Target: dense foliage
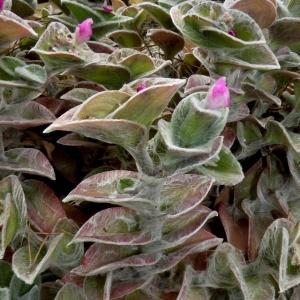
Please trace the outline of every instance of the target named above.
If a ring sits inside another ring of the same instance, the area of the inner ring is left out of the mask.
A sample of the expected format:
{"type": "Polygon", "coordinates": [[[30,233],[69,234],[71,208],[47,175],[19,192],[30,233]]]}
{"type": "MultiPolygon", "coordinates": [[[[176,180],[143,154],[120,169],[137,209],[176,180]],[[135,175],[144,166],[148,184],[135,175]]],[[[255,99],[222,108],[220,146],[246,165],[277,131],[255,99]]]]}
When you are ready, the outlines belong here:
{"type": "Polygon", "coordinates": [[[217,300],[221,299],[272,300],[295,300],[300,298],[300,0],[227,0],[223,3],[203,0],[113,1],[103,3],[80,0],[58,0],[40,5],[36,0],[0,0],[0,265],[0,299],[9,300],[74,300],[153,300],[217,300]]]}

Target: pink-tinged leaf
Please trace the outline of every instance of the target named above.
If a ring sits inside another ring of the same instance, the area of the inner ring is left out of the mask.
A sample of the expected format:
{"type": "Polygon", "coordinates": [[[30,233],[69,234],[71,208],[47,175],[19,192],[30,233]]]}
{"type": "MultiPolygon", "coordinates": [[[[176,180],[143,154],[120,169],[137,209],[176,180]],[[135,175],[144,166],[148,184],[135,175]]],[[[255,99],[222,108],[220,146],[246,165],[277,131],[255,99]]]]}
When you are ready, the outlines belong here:
{"type": "Polygon", "coordinates": [[[52,112],[42,105],[35,102],[32,101],[20,104],[16,107],[15,105],[8,106],[3,113],[0,113],[0,126],[5,128],[8,127],[12,127],[20,129],[26,129],[32,127],[34,127],[51,123],[56,119],[52,112]]]}
{"type": "Polygon", "coordinates": [[[90,276],[99,274],[103,274],[114,270],[126,267],[135,267],[155,264],[161,256],[160,254],[143,253],[139,253],[138,254],[139,250],[138,246],[116,245],[109,244],[95,243],[89,248],[84,257],[80,266],[72,270],[73,273],[83,276],[90,276]]]}
{"type": "Polygon", "coordinates": [[[196,253],[203,252],[215,247],[221,243],[222,239],[216,237],[212,234],[204,230],[201,230],[194,235],[197,235],[190,238],[183,244],[176,247],[170,248],[172,249],[167,249],[167,251],[160,261],[153,266],[153,271],[156,273],[165,271],[170,269],[180,262],[186,257],[191,254],[196,253]]]}
{"type": "Polygon", "coordinates": [[[105,118],[126,102],[130,97],[129,95],[123,92],[117,91],[103,91],[91,97],[84,102],[78,109],[74,115],[73,120],[80,119],[86,119],[90,118],[101,119],[105,118]]]}
{"type": "Polygon", "coordinates": [[[65,274],[63,278],[62,277],[61,281],[66,284],[67,283],[71,283],[75,284],[81,288],[83,288],[83,284],[84,284],[85,277],[74,274],[73,275],[70,271],[69,273],[65,274]]]}
{"type": "Polygon", "coordinates": [[[49,97],[40,97],[36,99],[36,103],[38,103],[42,105],[48,109],[54,116],[57,116],[60,112],[62,110],[67,106],[70,106],[70,102],[69,104],[68,101],[63,101],[61,96],[60,100],[49,97]]]}
{"type": "Polygon", "coordinates": [[[236,138],[235,130],[233,128],[229,127],[225,127],[221,134],[224,137],[223,144],[225,147],[230,148],[233,144],[236,138]]]}
{"type": "Polygon", "coordinates": [[[9,244],[19,243],[24,236],[26,228],[27,217],[25,197],[20,183],[18,177],[14,175],[11,175],[6,177],[0,181],[0,212],[1,210],[0,219],[0,259],[2,259],[4,255],[6,248],[9,244]]]}
{"type": "Polygon", "coordinates": [[[29,218],[36,228],[43,232],[51,233],[54,227],[60,219],[66,217],[64,210],[61,205],[60,200],[56,197],[54,193],[47,185],[42,182],[35,180],[27,180],[23,182],[23,189],[26,197],[28,213],[29,218]]]}
{"type": "Polygon", "coordinates": [[[64,198],[63,202],[76,201],[83,201],[100,202],[98,203],[106,202],[116,204],[123,201],[121,200],[127,200],[128,198],[132,198],[132,195],[126,194],[119,194],[118,192],[117,185],[119,181],[124,178],[129,178],[138,179],[138,173],[130,171],[116,170],[114,171],[109,171],[101,173],[91,176],[83,181],[65,198],[64,198]]]}
{"type": "Polygon", "coordinates": [[[21,18],[15,14],[8,10],[3,10],[0,15],[0,29],[1,27],[0,36],[0,49],[6,48],[8,44],[12,42],[20,39],[24,37],[30,37],[35,38],[38,36],[36,32],[21,18]]]}
{"type": "Polygon", "coordinates": [[[127,102],[116,110],[110,117],[114,119],[123,119],[133,121],[145,126],[149,126],[152,122],[154,118],[158,117],[163,111],[171,100],[180,87],[185,83],[185,80],[173,79],[169,84],[157,85],[144,89],[135,95],[130,98],[127,102]]]}
{"type": "Polygon", "coordinates": [[[79,109],[76,107],[71,109],[51,124],[44,132],[47,133],[57,130],[73,131],[74,132],[85,135],[87,137],[103,141],[109,143],[118,144],[122,146],[127,149],[135,146],[139,144],[145,140],[146,132],[146,127],[138,124],[138,123],[125,120],[99,119],[73,120],[74,113],[79,109]]]}
{"type": "Polygon", "coordinates": [[[241,250],[245,253],[248,249],[248,231],[249,227],[248,222],[246,219],[241,219],[237,221],[234,221],[232,216],[229,214],[225,203],[221,203],[219,206],[218,212],[222,223],[226,233],[227,241],[235,247],[241,250]]]}
{"type": "MultiPolygon", "coordinates": [[[[147,280],[143,280],[143,278],[137,278],[137,279],[126,282],[113,283],[110,293],[110,298],[108,299],[120,299],[120,297],[123,297],[129,293],[130,293],[142,287],[142,286],[147,284],[147,280]]],[[[148,278],[148,281],[150,281],[151,277],[148,278]]]]}
{"type": "Polygon", "coordinates": [[[193,284],[193,270],[191,266],[187,266],[186,270],[185,271],[183,280],[179,294],[176,300],[209,300],[211,295],[210,292],[203,287],[197,287],[197,286],[193,284]]]}
{"type": "Polygon", "coordinates": [[[40,151],[35,149],[25,148],[16,148],[9,150],[5,151],[5,156],[6,160],[1,162],[0,163],[0,170],[25,173],[31,174],[48,177],[53,180],[55,179],[55,174],[53,169],[51,165],[45,155],[40,151]]]}
{"type": "Polygon", "coordinates": [[[141,227],[147,222],[145,220],[141,220],[141,215],[137,214],[135,211],[128,208],[118,207],[113,207],[99,212],[92,217],[82,226],[74,237],[73,242],[82,242],[86,241],[122,245],[141,245],[149,243],[156,238],[150,225],[146,228],[141,227]]]}
{"type": "Polygon", "coordinates": [[[172,216],[168,216],[164,224],[162,231],[163,236],[163,240],[169,244],[169,248],[183,243],[189,238],[195,234],[203,227],[207,220],[213,217],[217,216],[217,212],[213,211],[206,207],[201,205],[199,205],[185,213],[178,216],[176,215],[172,216]]]}
{"type": "Polygon", "coordinates": [[[258,0],[250,1],[244,0],[240,0],[235,2],[234,3],[230,8],[239,10],[245,13],[255,20],[256,22],[261,28],[265,28],[270,26],[275,20],[277,16],[276,9],[276,4],[275,4],[268,0],[258,0]]]}
{"type": "Polygon", "coordinates": [[[96,148],[105,148],[101,144],[91,140],[79,134],[75,133],[69,133],[71,134],[67,134],[58,140],[57,139],[57,143],[67,146],[83,147],[96,148]]]}
{"type": "Polygon", "coordinates": [[[170,215],[179,215],[191,210],[196,206],[201,203],[206,196],[213,184],[214,180],[207,177],[193,174],[181,174],[168,178],[162,188],[161,195],[160,210],[161,210],[170,215]]]}
{"type": "Polygon", "coordinates": [[[213,80],[211,77],[203,75],[195,74],[193,74],[188,78],[187,83],[185,87],[184,93],[187,94],[191,94],[196,92],[200,92],[204,91],[205,92],[209,90],[209,86],[212,82],[213,80]]]}

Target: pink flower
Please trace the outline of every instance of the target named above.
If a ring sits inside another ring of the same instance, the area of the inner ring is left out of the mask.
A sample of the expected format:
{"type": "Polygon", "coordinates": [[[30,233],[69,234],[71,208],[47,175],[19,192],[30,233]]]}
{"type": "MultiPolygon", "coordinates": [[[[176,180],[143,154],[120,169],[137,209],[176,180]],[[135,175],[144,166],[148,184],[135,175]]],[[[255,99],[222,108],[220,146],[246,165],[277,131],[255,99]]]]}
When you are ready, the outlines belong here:
{"type": "Polygon", "coordinates": [[[113,8],[109,6],[105,5],[102,6],[103,10],[104,10],[108,12],[112,12],[113,10],[113,8]]]}
{"type": "Polygon", "coordinates": [[[92,34],[92,30],[91,25],[93,24],[93,20],[90,18],[88,18],[80,24],[79,23],[75,33],[75,39],[78,45],[86,41],[90,38],[92,34]]]}
{"type": "Polygon", "coordinates": [[[226,85],[226,78],[224,77],[220,77],[214,84],[209,91],[206,99],[206,103],[205,108],[208,109],[213,109],[224,108],[229,107],[230,103],[230,95],[229,90],[226,85]]]}
{"type": "Polygon", "coordinates": [[[227,33],[230,35],[234,37],[237,37],[237,33],[233,30],[231,30],[227,33]]]}
{"type": "Polygon", "coordinates": [[[4,10],[3,9],[4,3],[5,0],[0,0],[0,11],[4,10]]]}
{"type": "Polygon", "coordinates": [[[146,88],[147,88],[146,84],[144,83],[141,84],[141,85],[137,87],[136,91],[139,92],[145,89],[146,88]]]}

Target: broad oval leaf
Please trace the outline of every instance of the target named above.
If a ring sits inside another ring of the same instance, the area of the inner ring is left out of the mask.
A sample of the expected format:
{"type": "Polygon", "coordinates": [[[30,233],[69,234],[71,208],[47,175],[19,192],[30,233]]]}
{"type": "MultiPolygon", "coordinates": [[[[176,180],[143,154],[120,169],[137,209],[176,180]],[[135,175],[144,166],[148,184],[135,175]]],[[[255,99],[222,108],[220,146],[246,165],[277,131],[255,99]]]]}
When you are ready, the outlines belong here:
{"type": "Polygon", "coordinates": [[[51,233],[54,227],[60,219],[66,217],[65,212],[59,200],[55,195],[53,191],[44,183],[40,181],[34,180],[25,180],[23,183],[23,189],[26,196],[27,207],[28,211],[28,216],[33,225],[37,228],[42,232],[51,233]]]}
{"type": "Polygon", "coordinates": [[[118,207],[114,207],[99,212],[92,217],[82,226],[74,237],[73,242],[87,241],[120,245],[139,245],[146,244],[152,241],[157,233],[153,233],[151,228],[143,228],[145,225],[145,220],[141,220],[142,216],[135,212],[135,211],[128,208],[118,207]]]}
{"type": "Polygon", "coordinates": [[[75,284],[71,283],[68,283],[64,285],[60,291],[59,291],[54,300],[75,300],[73,299],[80,300],[86,300],[86,297],[84,291],[79,287],[75,284]]]}

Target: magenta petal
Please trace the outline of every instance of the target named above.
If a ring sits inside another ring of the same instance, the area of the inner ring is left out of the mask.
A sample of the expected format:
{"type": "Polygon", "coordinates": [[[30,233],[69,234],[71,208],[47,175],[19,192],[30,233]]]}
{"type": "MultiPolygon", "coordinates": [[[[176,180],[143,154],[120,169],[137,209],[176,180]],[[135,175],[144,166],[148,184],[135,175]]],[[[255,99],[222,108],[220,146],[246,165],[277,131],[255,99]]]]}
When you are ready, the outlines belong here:
{"type": "Polygon", "coordinates": [[[80,44],[86,41],[90,38],[92,34],[92,30],[91,25],[93,24],[93,20],[90,18],[88,18],[80,24],[79,23],[75,33],[76,41],[79,45],[80,44]]]}
{"type": "Polygon", "coordinates": [[[231,30],[227,33],[230,35],[234,37],[237,37],[237,33],[233,30],[231,30]]]}
{"type": "Polygon", "coordinates": [[[105,5],[101,7],[104,8],[102,9],[108,12],[112,12],[113,10],[113,8],[109,6],[105,5]]]}
{"type": "Polygon", "coordinates": [[[141,85],[137,87],[136,91],[139,92],[143,90],[147,87],[145,83],[142,83],[141,85]]]}
{"type": "Polygon", "coordinates": [[[205,108],[210,109],[215,109],[228,107],[230,104],[230,95],[229,90],[226,85],[226,78],[224,77],[220,77],[215,83],[210,90],[206,99],[206,103],[205,108]]]}

